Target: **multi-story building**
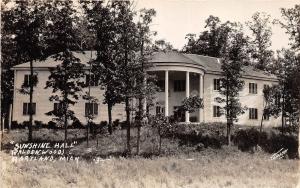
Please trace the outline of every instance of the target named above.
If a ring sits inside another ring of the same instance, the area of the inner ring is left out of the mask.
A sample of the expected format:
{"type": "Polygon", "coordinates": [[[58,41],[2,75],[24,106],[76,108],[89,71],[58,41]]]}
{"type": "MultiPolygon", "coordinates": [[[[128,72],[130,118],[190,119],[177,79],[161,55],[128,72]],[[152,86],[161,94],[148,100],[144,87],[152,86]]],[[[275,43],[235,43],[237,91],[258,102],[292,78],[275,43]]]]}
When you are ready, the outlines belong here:
{"type": "MultiPolygon", "coordinates": [[[[186,122],[226,122],[225,116],[220,113],[220,104],[214,99],[219,96],[219,88],[221,73],[221,64],[218,58],[192,54],[187,54],[176,52],[161,52],[153,55],[150,61],[154,65],[146,71],[157,76],[157,83],[161,90],[155,94],[155,106],[149,111],[152,113],[163,113],[167,116],[171,116],[181,104],[182,100],[187,97],[194,95],[199,95],[203,100],[204,108],[192,113],[186,112],[178,115],[186,122]]],[[[242,79],[245,81],[244,89],[239,94],[241,104],[249,109],[243,115],[239,116],[238,124],[253,125],[259,125],[263,114],[263,88],[267,85],[271,86],[278,82],[275,76],[266,74],[263,71],[255,70],[251,67],[245,67],[242,79]]],[[[43,61],[37,61],[33,63],[34,72],[38,77],[38,84],[35,86],[33,95],[34,109],[34,120],[41,121],[45,123],[51,121],[53,117],[46,115],[46,113],[60,106],[48,100],[52,93],[52,89],[45,89],[46,82],[50,74],[49,67],[55,67],[59,62],[50,57],[43,61]]],[[[24,63],[14,67],[14,94],[12,120],[20,122],[28,121],[28,110],[29,96],[21,94],[18,90],[24,82],[28,82],[29,74],[29,63],[24,63]]],[[[94,104],[88,104],[86,100],[80,99],[72,108],[76,116],[82,123],[86,123],[87,120],[85,116],[86,108],[91,108],[95,117],[94,122],[108,121],[107,107],[103,102],[103,93],[96,78],[91,75],[92,83],[90,88],[91,95],[97,98],[99,102],[94,104]]],[[[114,119],[125,120],[125,114],[124,104],[118,104],[113,107],[112,115],[114,119]]],[[[84,54],[75,52],[75,56],[77,56],[85,66],[87,72],[90,66],[86,63],[91,60],[91,57],[95,57],[95,52],[87,51],[84,54]]],[[[263,117],[265,126],[278,126],[281,120],[272,117],[263,117]]]]}

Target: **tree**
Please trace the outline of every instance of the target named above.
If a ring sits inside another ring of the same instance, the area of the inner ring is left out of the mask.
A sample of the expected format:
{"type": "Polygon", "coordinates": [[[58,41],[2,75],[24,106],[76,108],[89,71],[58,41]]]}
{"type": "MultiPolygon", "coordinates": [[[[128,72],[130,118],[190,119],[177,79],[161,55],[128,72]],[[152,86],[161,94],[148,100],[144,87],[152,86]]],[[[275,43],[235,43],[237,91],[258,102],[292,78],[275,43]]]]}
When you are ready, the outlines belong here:
{"type": "Polygon", "coordinates": [[[135,88],[136,97],[138,100],[138,110],[135,118],[137,121],[137,154],[139,154],[140,148],[140,132],[142,125],[146,124],[147,119],[146,112],[146,103],[152,103],[152,97],[156,91],[156,87],[154,83],[154,79],[145,70],[151,66],[148,60],[149,57],[151,57],[153,51],[151,47],[152,43],[151,42],[151,38],[154,33],[151,32],[150,27],[152,20],[156,13],[154,9],[143,9],[139,11],[139,20],[137,24],[138,44],[139,48],[138,65],[137,74],[135,75],[136,79],[136,83],[135,88]]]}
{"type": "Polygon", "coordinates": [[[241,104],[239,101],[239,91],[243,90],[244,82],[241,78],[243,71],[243,67],[247,60],[247,39],[241,31],[240,29],[231,32],[221,64],[222,73],[222,77],[220,80],[220,88],[219,92],[223,97],[216,98],[217,102],[222,103],[226,103],[222,109],[225,111],[225,115],[227,120],[227,133],[228,145],[231,145],[231,129],[234,121],[238,121],[238,116],[244,113],[245,108],[241,106],[241,104]]]}
{"type": "Polygon", "coordinates": [[[180,110],[185,111],[189,111],[187,112],[192,113],[199,109],[204,107],[203,104],[203,99],[198,96],[192,96],[185,98],[182,102],[182,104],[180,108],[180,110]]]}
{"type": "Polygon", "coordinates": [[[254,67],[261,70],[266,70],[271,63],[273,59],[273,51],[269,49],[271,45],[271,39],[272,33],[270,25],[271,24],[270,15],[265,14],[267,13],[261,13],[257,12],[252,16],[252,20],[247,22],[246,23],[252,34],[252,40],[250,41],[251,53],[252,58],[254,67]]]}
{"type": "Polygon", "coordinates": [[[222,23],[220,19],[217,17],[210,15],[208,19],[206,19],[206,23],[205,28],[207,28],[207,30],[206,30],[199,35],[198,39],[196,39],[196,35],[194,34],[187,34],[185,38],[189,41],[188,42],[185,46],[182,51],[186,53],[190,53],[210,56],[213,57],[222,57],[222,53],[223,54],[226,47],[229,34],[231,32],[232,28],[235,24],[229,21],[222,23]]]}
{"type": "Polygon", "coordinates": [[[264,97],[263,104],[263,111],[262,115],[261,120],[260,132],[262,132],[263,126],[263,122],[264,116],[267,117],[273,116],[276,118],[278,117],[280,112],[281,112],[280,97],[280,89],[279,85],[268,86],[268,84],[263,90],[263,99],[264,97]]]}
{"type": "Polygon", "coordinates": [[[284,28],[289,36],[291,48],[297,51],[299,51],[300,49],[300,16],[300,4],[296,4],[295,7],[291,8],[281,8],[282,19],[283,17],[284,21],[278,21],[282,28],[284,28]]]}
{"type": "Polygon", "coordinates": [[[112,6],[117,14],[114,20],[117,27],[117,40],[118,48],[117,46],[118,53],[115,59],[118,65],[116,71],[117,79],[120,84],[121,96],[125,104],[126,119],[127,131],[126,138],[127,136],[127,152],[130,156],[131,152],[130,136],[131,134],[131,108],[130,101],[134,98],[135,94],[135,87],[137,71],[139,68],[138,63],[137,52],[139,48],[137,41],[137,29],[136,24],[133,19],[136,12],[132,10],[132,5],[130,1],[113,1],[112,6]]]}
{"type": "Polygon", "coordinates": [[[70,105],[74,105],[79,98],[80,92],[84,86],[83,80],[85,73],[83,69],[84,65],[80,63],[80,59],[77,58],[71,50],[78,49],[78,43],[77,32],[74,28],[74,22],[73,22],[76,18],[75,14],[76,12],[71,2],[67,1],[56,1],[53,5],[51,11],[55,13],[55,17],[52,17],[51,23],[48,27],[52,30],[51,38],[48,39],[48,45],[60,52],[52,56],[55,60],[61,62],[56,67],[50,69],[50,75],[46,84],[46,88],[52,88],[53,95],[48,100],[56,102],[59,106],[58,111],[51,111],[46,114],[50,115],[54,115],[56,117],[55,120],[64,125],[65,133],[65,137],[64,141],[67,142],[67,134],[68,120],[74,120],[78,119],[74,116],[74,112],[70,109],[70,105]]]}
{"type": "Polygon", "coordinates": [[[117,79],[117,72],[118,62],[115,60],[119,53],[117,41],[117,26],[115,20],[118,13],[114,7],[114,3],[109,3],[105,6],[103,2],[97,1],[90,4],[83,2],[83,6],[86,13],[89,23],[89,27],[96,37],[96,41],[94,47],[97,53],[96,60],[92,64],[92,73],[95,74],[100,81],[100,86],[105,89],[104,98],[104,103],[106,103],[108,108],[108,115],[109,119],[108,124],[108,130],[111,135],[112,133],[112,109],[115,104],[122,102],[122,99],[120,94],[120,85],[117,79]]]}
{"type": "Polygon", "coordinates": [[[29,84],[22,84],[22,93],[29,95],[29,108],[28,141],[32,140],[33,109],[33,97],[34,87],[37,81],[37,80],[34,74],[33,65],[33,61],[43,59],[44,55],[43,56],[44,43],[43,39],[44,35],[45,21],[46,16],[45,16],[44,12],[46,8],[43,3],[32,1],[17,1],[15,7],[7,11],[3,16],[4,21],[4,25],[3,29],[7,35],[9,35],[14,42],[15,48],[15,53],[16,62],[21,63],[30,62],[30,69],[29,84]]]}
{"type": "Polygon", "coordinates": [[[165,114],[158,114],[156,115],[151,117],[150,125],[157,130],[159,138],[159,154],[161,153],[162,143],[162,137],[171,131],[172,131],[173,125],[169,122],[168,118],[163,115],[165,114]]]}
{"type": "Polygon", "coordinates": [[[298,103],[299,95],[298,91],[299,91],[297,80],[299,76],[299,68],[300,64],[298,55],[293,51],[285,49],[280,50],[282,51],[278,51],[277,59],[273,66],[273,73],[278,77],[279,81],[278,91],[280,99],[280,104],[282,123],[282,132],[286,124],[287,119],[291,125],[295,125],[299,114],[298,103]]]}
{"type": "Polygon", "coordinates": [[[159,39],[161,40],[156,40],[153,46],[153,51],[157,52],[160,51],[166,52],[169,51],[178,51],[175,49],[174,48],[171,43],[167,42],[163,39],[159,39]]]}
{"type": "MultiPolygon", "coordinates": [[[[296,4],[295,7],[291,8],[282,8],[281,11],[284,21],[279,21],[281,27],[285,29],[287,34],[289,35],[290,43],[292,49],[298,52],[300,51],[300,4],[296,4]]],[[[300,119],[299,115],[300,105],[300,83],[300,73],[299,69],[300,65],[300,57],[299,53],[297,56],[298,64],[291,75],[293,79],[292,79],[290,83],[293,84],[294,88],[293,93],[293,97],[298,104],[298,118],[300,119]]],[[[298,129],[299,131],[298,135],[299,145],[298,152],[300,157],[300,129],[298,129]]]]}

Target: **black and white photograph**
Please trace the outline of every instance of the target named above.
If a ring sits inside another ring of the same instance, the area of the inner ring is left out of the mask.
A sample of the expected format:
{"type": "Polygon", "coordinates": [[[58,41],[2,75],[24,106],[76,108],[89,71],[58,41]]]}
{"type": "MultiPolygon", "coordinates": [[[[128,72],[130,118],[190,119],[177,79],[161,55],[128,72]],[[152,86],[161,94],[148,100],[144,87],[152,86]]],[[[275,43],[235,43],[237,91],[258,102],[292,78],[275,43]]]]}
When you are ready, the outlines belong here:
{"type": "Polygon", "coordinates": [[[7,188],[225,188],[300,188],[300,129],[300,0],[1,0],[1,86],[0,187],[7,188]]]}

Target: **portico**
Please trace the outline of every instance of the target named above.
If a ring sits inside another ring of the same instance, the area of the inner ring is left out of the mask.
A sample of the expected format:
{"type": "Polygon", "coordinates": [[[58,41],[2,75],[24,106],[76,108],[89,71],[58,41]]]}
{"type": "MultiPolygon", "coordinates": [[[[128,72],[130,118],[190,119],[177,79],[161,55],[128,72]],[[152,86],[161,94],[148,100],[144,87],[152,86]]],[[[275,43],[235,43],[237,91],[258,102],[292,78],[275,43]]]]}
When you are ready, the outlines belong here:
{"type": "MultiPolygon", "coordinates": [[[[169,103],[171,99],[173,99],[172,104],[173,102],[173,109],[175,105],[180,106],[183,99],[191,96],[192,95],[199,95],[201,99],[202,97],[203,99],[203,75],[204,74],[187,71],[179,71],[165,70],[164,73],[165,78],[164,80],[165,84],[164,97],[165,104],[164,108],[165,116],[168,117],[171,115],[175,115],[174,114],[170,114],[169,115],[170,109],[169,103]],[[179,96],[181,97],[176,97],[180,94],[175,94],[176,90],[176,81],[181,81],[179,80],[174,80],[174,78],[177,74],[179,77],[179,79],[181,79],[179,75],[183,73],[185,73],[185,91],[183,91],[184,95],[179,96]],[[191,87],[191,82],[194,82],[192,83],[198,82],[198,85],[197,92],[195,92],[196,87],[191,87]],[[174,81],[172,89],[170,87],[169,81],[174,81]],[[172,73],[173,77],[171,80],[168,73],[172,73]],[[175,97],[180,100],[174,100],[175,97]],[[194,80],[198,78],[198,81],[194,80]],[[192,91],[191,93],[191,88],[193,89],[192,91]],[[193,79],[192,81],[190,80],[193,79]],[[169,94],[172,93],[171,95],[169,94]]],[[[197,122],[203,122],[203,109],[199,109],[197,116],[197,122]]],[[[185,113],[185,122],[189,124],[190,120],[191,114],[187,111],[185,113]]],[[[197,114],[192,114],[195,115],[197,114]]]]}

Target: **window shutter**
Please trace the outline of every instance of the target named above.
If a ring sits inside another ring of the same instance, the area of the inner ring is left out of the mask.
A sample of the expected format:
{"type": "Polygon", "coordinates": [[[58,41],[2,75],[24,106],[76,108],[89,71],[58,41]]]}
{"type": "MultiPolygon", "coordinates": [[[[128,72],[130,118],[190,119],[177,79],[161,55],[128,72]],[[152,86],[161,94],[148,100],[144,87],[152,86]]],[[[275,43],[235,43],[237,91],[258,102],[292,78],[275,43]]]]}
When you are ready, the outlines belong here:
{"type": "Polygon", "coordinates": [[[90,75],[86,75],[86,86],[89,86],[90,84],[90,75]]]}
{"type": "Polygon", "coordinates": [[[85,116],[88,116],[88,103],[85,103],[85,116]]]}
{"type": "Polygon", "coordinates": [[[54,113],[58,113],[58,103],[54,103],[54,113]]]}
{"type": "Polygon", "coordinates": [[[98,115],[98,104],[96,103],[94,103],[94,115],[98,115]]]}
{"type": "Polygon", "coordinates": [[[258,114],[257,113],[257,109],[255,109],[255,119],[257,119],[258,114]]]}
{"type": "Polygon", "coordinates": [[[32,115],[35,115],[36,113],[36,103],[32,103],[32,115]]]}
{"type": "Polygon", "coordinates": [[[24,75],[24,84],[25,86],[29,86],[29,75],[25,74],[27,75],[24,75]]]}
{"type": "Polygon", "coordinates": [[[26,115],[27,113],[26,114],[27,110],[27,103],[23,103],[23,115],[26,115]]]}
{"type": "Polygon", "coordinates": [[[255,85],[255,94],[257,94],[257,84],[253,84],[255,85]]]}

